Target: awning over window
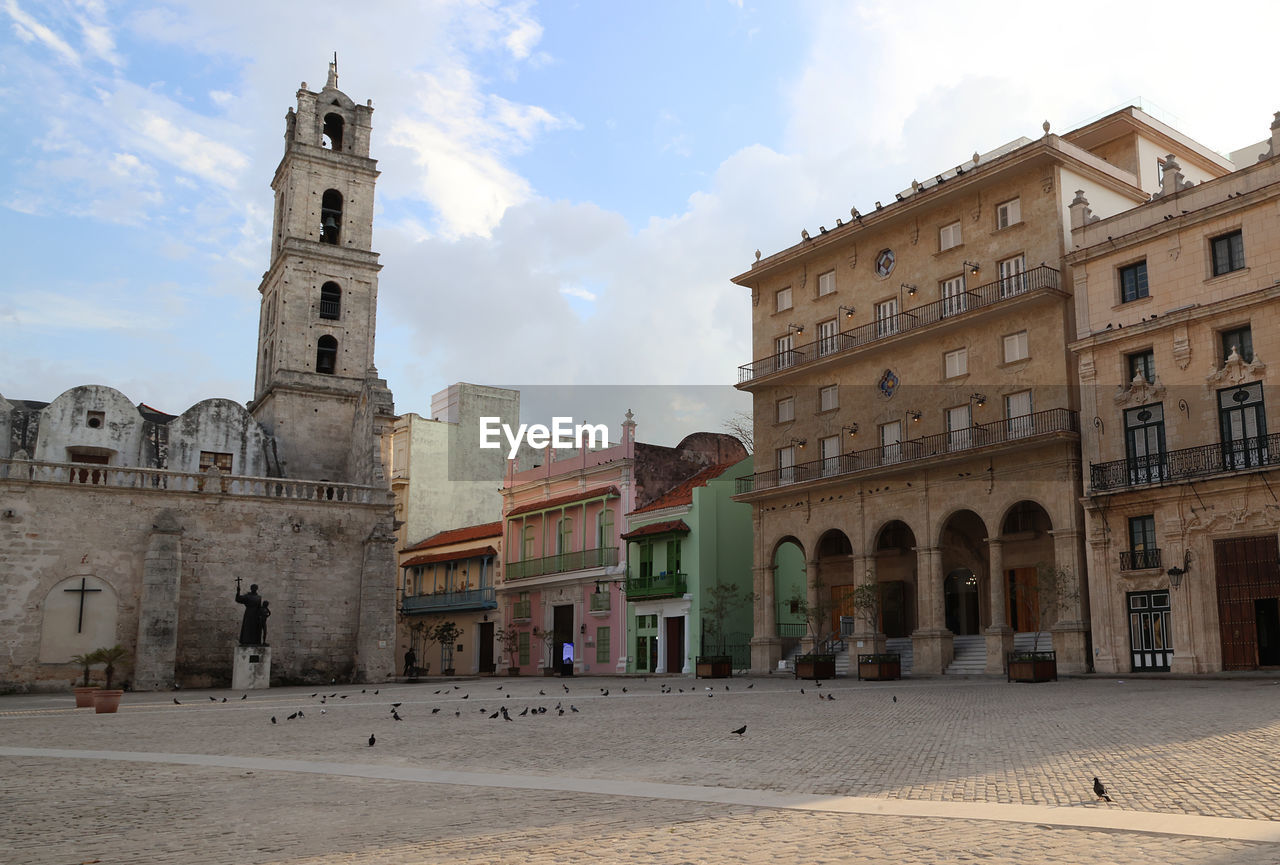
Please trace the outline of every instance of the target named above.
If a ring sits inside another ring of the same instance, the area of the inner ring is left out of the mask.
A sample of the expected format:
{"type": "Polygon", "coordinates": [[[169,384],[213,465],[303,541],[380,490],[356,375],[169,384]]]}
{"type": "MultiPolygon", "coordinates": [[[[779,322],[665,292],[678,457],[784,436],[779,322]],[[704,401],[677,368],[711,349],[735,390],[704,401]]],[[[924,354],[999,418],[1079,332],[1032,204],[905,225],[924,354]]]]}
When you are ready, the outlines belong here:
{"type": "Polygon", "coordinates": [[[645,537],[665,534],[680,533],[688,534],[691,530],[683,520],[671,520],[643,526],[621,535],[621,538],[628,541],[645,537]]]}

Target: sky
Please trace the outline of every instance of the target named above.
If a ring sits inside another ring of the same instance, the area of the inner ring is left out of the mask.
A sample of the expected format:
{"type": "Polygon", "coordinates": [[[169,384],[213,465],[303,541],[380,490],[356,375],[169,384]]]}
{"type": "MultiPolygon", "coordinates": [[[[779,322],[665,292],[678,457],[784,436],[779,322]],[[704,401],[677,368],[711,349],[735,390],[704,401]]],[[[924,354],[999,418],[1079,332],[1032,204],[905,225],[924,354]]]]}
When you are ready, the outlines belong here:
{"type": "Polygon", "coordinates": [[[318,92],[336,50],[340,88],[357,103],[374,102],[371,156],[379,161],[373,249],[381,255],[376,362],[401,411],[429,416],[431,395],[457,381],[522,388],[525,420],[546,423],[554,413],[617,428],[627,408],[635,410],[639,439],[669,445],[696,429],[716,430],[751,401],[733,389],[737,366],[750,361],[750,292],[729,282],[755,259],[798,243],[801,229],[825,224],[1018,136],[1037,138],[1046,119],[1058,133],[1132,103],[1223,154],[1265,138],[1280,103],[1271,44],[1280,6],[1238,2],[1206,19],[1204,3],[766,2],[747,0],[650,0],[640,3],[418,0],[414,2],[103,2],[99,0],[0,0],[0,229],[7,267],[0,289],[0,397],[48,401],[77,384],[104,384],[172,415],[214,395],[248,402],[253,388],[261,275],[268,268],[273,173],[283,152],[284,118],[301,81],[318,92]]]}

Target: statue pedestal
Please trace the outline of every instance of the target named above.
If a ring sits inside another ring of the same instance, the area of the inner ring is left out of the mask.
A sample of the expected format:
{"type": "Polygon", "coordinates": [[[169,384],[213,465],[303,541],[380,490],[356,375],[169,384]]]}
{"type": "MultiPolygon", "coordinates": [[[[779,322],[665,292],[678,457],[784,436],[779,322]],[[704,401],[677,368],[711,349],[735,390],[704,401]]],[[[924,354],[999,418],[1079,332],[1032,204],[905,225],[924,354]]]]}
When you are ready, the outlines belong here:
{"type": "Polygon", "coordinates": [[[232,689],[239,690],[268,689],[269,685],[271,661],[271,650],[269,646],[256,646],[236,645],[233,666],[232,689]]]}

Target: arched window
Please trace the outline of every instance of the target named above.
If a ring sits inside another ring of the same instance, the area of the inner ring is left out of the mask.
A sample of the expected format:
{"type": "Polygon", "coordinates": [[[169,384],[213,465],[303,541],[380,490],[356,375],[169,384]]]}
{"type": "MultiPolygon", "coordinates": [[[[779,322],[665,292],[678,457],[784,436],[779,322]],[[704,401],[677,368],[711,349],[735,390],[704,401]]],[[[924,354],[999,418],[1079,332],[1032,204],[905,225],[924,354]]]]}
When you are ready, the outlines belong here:
{"type": "Polygon", "coordinates": [[[317,345],[316,362],[316,372],[326,374],[333,374],[336,367],[336,359],[338,344],[336,338],[330,335],[326,335],[319,338],[317,345]]]}
{"type": "Polygon", "coordinates": [[[322,139],[322,146],[335,151],[342,151],[344,121],[342,116],[335,113],[325,115],[322,139]]]}
{"type": "Polygon", "coordinates": [[[321,240],[326,243],[338,245],[342,218],[343,199],[341,193],[333,189],[329,189],[324,192],[322,200],[321,223],[321,240]]]}
{"type": "Polygon", "coordinates": [[[335,282],[327,282],[321,287],[320,310],[320,318],[336,320],[340,318],[341,290],[335,282]]]}

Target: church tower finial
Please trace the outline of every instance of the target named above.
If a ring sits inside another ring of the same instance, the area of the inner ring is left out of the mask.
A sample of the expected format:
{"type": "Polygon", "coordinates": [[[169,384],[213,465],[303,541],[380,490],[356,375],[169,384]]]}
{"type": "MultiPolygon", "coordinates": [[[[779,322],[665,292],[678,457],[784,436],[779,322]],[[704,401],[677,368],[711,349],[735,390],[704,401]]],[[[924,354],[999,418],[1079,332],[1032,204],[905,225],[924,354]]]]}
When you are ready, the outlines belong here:
{"type": "Polygon", "coordinates": [[[326,89],[337,89],[337,82],[338,78],[337,67],[337,53],[335,50],[333,58],[329,65],[326,89]]]}

